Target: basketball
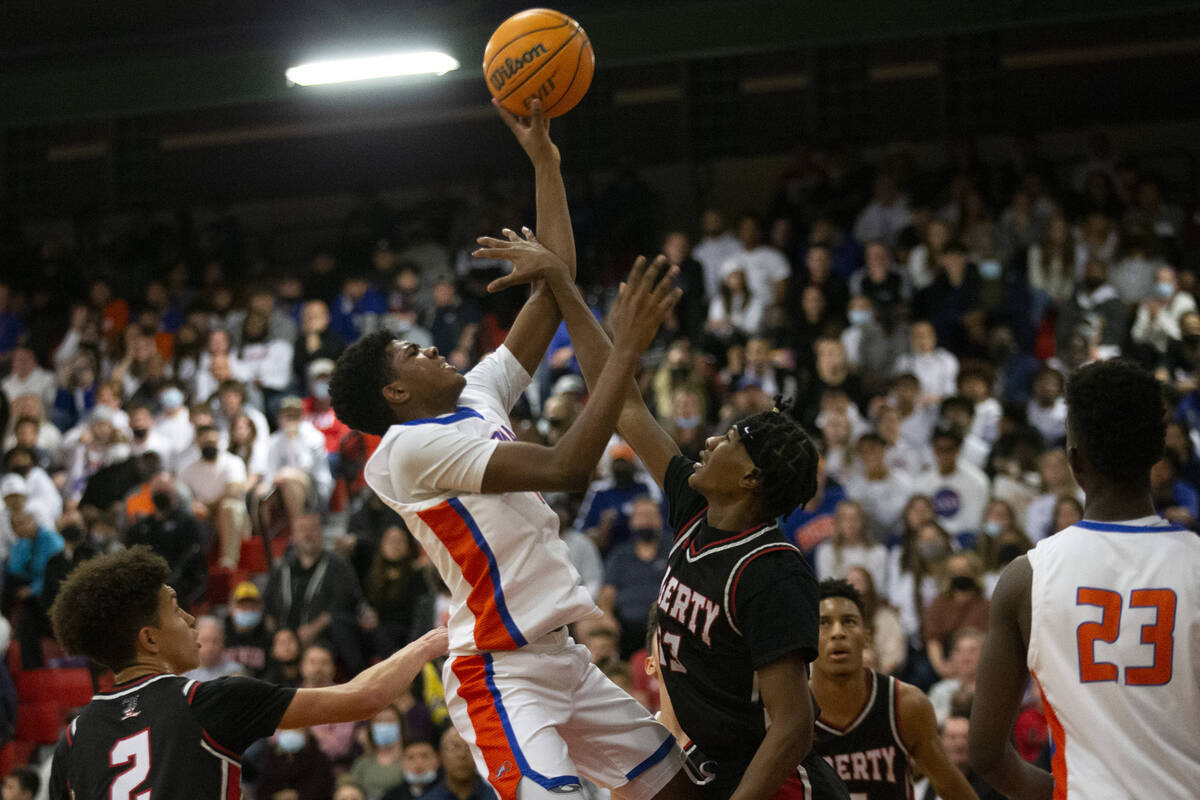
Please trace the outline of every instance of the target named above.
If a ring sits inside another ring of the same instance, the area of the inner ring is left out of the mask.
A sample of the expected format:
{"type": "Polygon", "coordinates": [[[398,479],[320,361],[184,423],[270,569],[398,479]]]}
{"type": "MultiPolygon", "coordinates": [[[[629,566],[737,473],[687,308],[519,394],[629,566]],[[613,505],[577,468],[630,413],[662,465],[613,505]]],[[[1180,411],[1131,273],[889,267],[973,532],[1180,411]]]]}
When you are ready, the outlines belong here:
{"type": "Polygon", "coordinates": [[[582,27],[571,17],[551,9],[528,9],[510,17],[495,30],[485,48],[483,68],[490,93],[509,111],[520,116],[529,116],[529,106],[535,98],[540,99],[546,117],[558,117],[571,109],[583,98],[589,87],[594,73],[594,53],[589,40],[582,27]]]}

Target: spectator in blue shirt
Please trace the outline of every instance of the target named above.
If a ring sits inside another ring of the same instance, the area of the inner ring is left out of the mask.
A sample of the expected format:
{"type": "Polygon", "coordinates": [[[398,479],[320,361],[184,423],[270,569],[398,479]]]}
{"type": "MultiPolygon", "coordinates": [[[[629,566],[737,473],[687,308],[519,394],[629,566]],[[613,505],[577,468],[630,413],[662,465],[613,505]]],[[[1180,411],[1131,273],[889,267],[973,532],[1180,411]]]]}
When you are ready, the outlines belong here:
{"type": "Polygon", "coordinates": [[[492,789],[477,772],[468,744],[454,728],[450,727],[443,733],[440,743],[440,753],[444,776],[442,781],[432,787],[428,793],[422,795],[422,800],[493,800],[497,797],[492,789]]]}
{"type": "Polygon", "coordinates": [[[607,554],[630,537],[630,518],[635,500],[645,494],[657,499],[661,494],[653,482],[639,475],[635,464],[633,450],[626,444],[620,443],[610,447],[611,477],[593,481],[582,502],[575,528],[586,533],[593,538],[602,554],[607,554]]]}
{"type": "Polygon", "coordinates": [[[644,646],[647,621],[646,611],[655,601],[667,564],[668,539],[664,538],[663,514],[659,503],[649,496],[642,496],[634,500],[629,520],[631,539],[613,547],[605,562],[605,584],[600,593],[598,604],[608,613],[613,614],[620,623],[621,633],[619,645],[621,659],[628,659],[635,651],[644,646]]]}
{"type": "Polygon", "coordinates": [[[371,332],[378,328],[382,317],[387,311],[387,304],[383,295],[371,287],[366,277],[361,275],[351,275],[345,280],[342,291],[335,300],[331,309],[332,322],[330,327],[347,343],[352,343],[361,336],[371,332]]]}
{"type": "Polygon", "coordinates": [[[1151,471],[1151,487],[1156,512],[1173,522],[1188,528],[1195,529],[1200,516],[1200,495],[1195,488],[1180,478],[1180,464],[1178,456],[1172,451],[1168,451],[1160,461],[1155,464],[1151,471]]]}
{"type": "Polygon", "coordinates": [[[11,548],[7,567],[8,575],[19,584],[12,588],[13,607],[16,618],[16,633],[20,645],[23,670],[42,667],[41,638],[51,630],[41,599],[47,564],[64,549],[63,539],[55,530],[39,525],[32,513],[22,510],[11,514],[11,526],[16,539],[11,548]]]}

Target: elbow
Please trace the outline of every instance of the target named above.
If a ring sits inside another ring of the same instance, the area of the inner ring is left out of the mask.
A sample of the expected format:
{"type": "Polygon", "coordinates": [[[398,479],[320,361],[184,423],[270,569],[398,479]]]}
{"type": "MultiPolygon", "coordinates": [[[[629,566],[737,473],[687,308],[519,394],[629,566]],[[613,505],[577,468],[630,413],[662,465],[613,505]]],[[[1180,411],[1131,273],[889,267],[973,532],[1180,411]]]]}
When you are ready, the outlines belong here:
{"type": "Polygon", "coordinates": [[[990,783],[993,783],[1003,761],[1003,754],[988,743],[973,737],[969,742],[968,753],[968,762],[972,770],[990,783]]]}

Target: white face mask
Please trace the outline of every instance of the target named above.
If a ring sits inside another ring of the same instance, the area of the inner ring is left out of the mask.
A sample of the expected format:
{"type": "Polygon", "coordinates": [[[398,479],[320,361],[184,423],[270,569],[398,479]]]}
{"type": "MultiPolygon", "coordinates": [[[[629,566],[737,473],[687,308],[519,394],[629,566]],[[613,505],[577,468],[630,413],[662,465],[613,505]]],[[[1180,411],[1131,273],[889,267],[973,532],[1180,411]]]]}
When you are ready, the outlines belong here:
{"type": "Polygon", "coordinates": [[[404,771],[404,775],[406,783],[417,785],[421,785],[430,784],[436,781],[437,777],[436,770],[419,773],[415,773],[404,771]]]}

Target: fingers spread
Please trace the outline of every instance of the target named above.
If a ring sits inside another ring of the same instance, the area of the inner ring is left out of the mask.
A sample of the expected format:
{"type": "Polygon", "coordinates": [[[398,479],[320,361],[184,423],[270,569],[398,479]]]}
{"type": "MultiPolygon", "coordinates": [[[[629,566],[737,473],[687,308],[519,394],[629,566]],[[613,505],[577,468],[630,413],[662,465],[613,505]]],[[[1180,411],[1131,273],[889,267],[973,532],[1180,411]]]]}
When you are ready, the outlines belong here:
{"type": "Polygon", "coordinates": [[[508,228],[502,229],[502,234],[510,241],[515,242],[520,240],[520,238],[516,232],[508,228]]]}

